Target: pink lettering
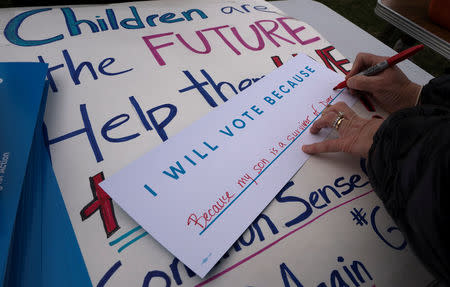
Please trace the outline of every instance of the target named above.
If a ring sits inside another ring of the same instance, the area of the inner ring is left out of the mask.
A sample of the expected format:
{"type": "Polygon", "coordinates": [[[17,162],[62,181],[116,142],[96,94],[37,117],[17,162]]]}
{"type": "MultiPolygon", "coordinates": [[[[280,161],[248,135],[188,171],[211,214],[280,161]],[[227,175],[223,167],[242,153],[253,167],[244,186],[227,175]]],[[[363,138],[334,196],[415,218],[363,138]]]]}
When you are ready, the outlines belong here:
{"type": "Polygon", "coordinates": [[[170,42],[155,46],[151,43],[150,39],[162,37],[174,34],[175,33],[169,32],[171,33],[166,33],[151,35],[142,37],[144,41],[150,50],[156,60],[160,66],[162,66],[166,64],[165,62],[157,50],[158,49],[170,46],[175,44],[172,42],[170,42]]]}
{"type": "Polygon", "coordinates": [[[258,29],[253,24],[248,26],[252,29],[256,36],[258,41],[258,47],[255,48],[246,43],[238,32],[236,28],[234,27],[231,28],[232,33],[233,33],[240,43],[245,47],[253,51],[256,51],[261,50],[265,47],[265,43],[258,29]]]}
{"type": "Polygon", "coordinates": [[[198,37],[202,42],[204,46],[204,51],[197,50],[187,43],[180,34],[176,34],[177,39],[187,48],[193,52],[195,53],[202,54],[207,54],[211,52],[211,47],[208,41],[201,31],[196,31],[196,33],[198,37]]]}
{"type": "Polygon", "coordinates": [[[211,31],[211,30],[215,31],[218,35],[228,46],[229,47],[238,55],[240,55],[241,54],[239,50],[237,50],[237,48],[233,46],[231,42],[224,36],[220,30],[221,29],[230,27],[227,25],[223,25],[225,26],[221,26],[209,28],[201,30],[202,31],[211,31]]]}
{"type": "Polygon", "coordinates": [[[273,39],[272,35],[287,42],[295,45],[295,42],[293,42],[279,35],[274,33],[278,28],[279,26],[277,22],[270,20],[258,20],[260,21],[256,21],[255,24],[263,33],[276,47],[280,47],[280,44],[274,39],[273,39]],[[272,23],[273,25],[272,29],[268,30],[267,30],[263,27],[262,23],[272,23]]]}

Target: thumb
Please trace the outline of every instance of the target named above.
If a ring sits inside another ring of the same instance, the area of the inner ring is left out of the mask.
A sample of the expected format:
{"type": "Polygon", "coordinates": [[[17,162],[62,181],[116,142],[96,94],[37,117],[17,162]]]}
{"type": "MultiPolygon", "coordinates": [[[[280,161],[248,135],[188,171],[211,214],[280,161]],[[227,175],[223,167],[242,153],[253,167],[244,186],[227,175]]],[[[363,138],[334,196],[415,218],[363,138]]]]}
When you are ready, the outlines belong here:
{"type": "Polygon", "coordinates": [[[374,77],[369,77],[361,75],[357,75],[357,76],[352,77],[347,80],[347,86],[351,89],[363,91],[372,92],[374,88],[374,77]]]}

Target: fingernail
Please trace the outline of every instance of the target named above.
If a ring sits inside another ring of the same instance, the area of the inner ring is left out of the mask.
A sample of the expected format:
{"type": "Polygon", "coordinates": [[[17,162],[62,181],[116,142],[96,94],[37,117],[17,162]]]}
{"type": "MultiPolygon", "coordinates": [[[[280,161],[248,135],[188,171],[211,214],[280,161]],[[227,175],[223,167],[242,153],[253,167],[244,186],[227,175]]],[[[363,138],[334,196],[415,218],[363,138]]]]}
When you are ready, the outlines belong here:
{"type": "Polygon", "coordinates": [[[346,83],[348,87],[352,86],[353,82],[352,78],[350,78],[346,80],[346,83]]]}
{"type": "Polygon", "coordinates": [[[303,153],[304,152],[308,152],[309,148],[309,146],[307,145],[303,145],[302,148],[303,153]]]}

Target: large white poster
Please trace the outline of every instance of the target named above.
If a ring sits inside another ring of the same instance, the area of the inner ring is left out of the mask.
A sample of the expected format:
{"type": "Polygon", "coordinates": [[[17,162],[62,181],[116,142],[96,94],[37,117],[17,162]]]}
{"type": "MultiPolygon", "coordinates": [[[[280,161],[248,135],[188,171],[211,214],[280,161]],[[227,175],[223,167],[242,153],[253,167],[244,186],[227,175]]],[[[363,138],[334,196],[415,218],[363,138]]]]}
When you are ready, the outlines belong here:
{"type": "MultiPolygon", "coordinates": [[[[333,70],[343,74],[350,69],[350,64],[333,46],[308,24],[288,17],[265,1],[152,1],[98,6],[85,6],[0,9],[0,61],[41,61],[49,64],[50,91],[45,119],[49,147],[57,179],[93,285],[102,286],[399,286],[424,286],[432,279],[415,258],[372,190],[365,173],[363,160],[338,154],[331,154],[312,157],[284,187],[269,205],[203,280],[186,268],[133,220],[100,188],[99,183],[241,91],[251,86],[265,75],[301,51],[333,70]]],[[[366,99],[354,106],[358,112],[367,116],[384,115],[366,99]]],[[[260,161],[254,166],[263,168],[265,163],[260,161]]],[[[275,121],[267,130],[278,128],[275,121]]],[[[161,217],[170,216],[170,208],[161,217]]]]}

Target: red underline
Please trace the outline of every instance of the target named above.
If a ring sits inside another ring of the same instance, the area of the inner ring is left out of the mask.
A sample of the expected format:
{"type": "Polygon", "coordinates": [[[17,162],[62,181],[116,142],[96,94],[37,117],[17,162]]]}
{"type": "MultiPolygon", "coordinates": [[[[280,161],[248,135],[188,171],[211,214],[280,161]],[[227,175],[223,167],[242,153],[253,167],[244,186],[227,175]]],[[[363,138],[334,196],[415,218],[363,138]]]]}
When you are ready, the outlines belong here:
{"type": "Polygon", "coordinates": [[[315,221],[324,215],[342,206],[366,195],[374,191],[371,190],[354,198],[344,202],[334,207],[327,210],[309,221],[303,225],[293,230],[266,246],[254,253],[245,258],[233,265],[224,270],[208,279],[196,285],[195,287],[199,287],[203,286],[227,273],[256,256],[267,250],[289,236],[302,229],[315,221]]]}

